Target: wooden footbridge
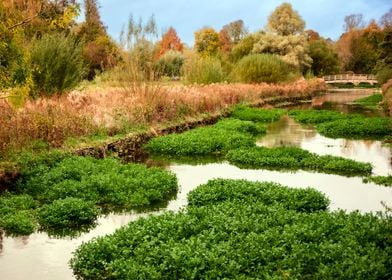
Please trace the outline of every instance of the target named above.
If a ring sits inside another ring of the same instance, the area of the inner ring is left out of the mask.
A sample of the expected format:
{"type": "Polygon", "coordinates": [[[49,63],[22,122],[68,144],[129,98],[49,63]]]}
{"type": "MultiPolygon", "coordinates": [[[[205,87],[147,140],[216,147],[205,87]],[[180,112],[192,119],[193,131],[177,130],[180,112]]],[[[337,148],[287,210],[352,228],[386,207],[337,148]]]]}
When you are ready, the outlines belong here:
{"type": "Polygon", "coordinates": [[[367,83],[373,85],[379,83],[374,75],[362,74],[340,74],[338,75],[333,75],[325,76],[323,77],[325,81],[327,84],[346,83],[350,83],[355,85],[359,85],[361,83],[367,83]]]}

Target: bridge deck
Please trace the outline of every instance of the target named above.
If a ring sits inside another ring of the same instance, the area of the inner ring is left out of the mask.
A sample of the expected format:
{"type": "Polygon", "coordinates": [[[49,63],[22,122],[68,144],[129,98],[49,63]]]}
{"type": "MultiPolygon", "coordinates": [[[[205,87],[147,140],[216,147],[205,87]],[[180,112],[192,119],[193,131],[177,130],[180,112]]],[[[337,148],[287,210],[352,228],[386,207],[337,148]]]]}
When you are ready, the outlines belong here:
{"type": "Polygon", "coordinates": [[[360,83],[368,83],[373,85],[379,83],[374,75],[360,74],[340,74],[338,75],[331,75],[325,76],[323,77],[326,83],[352,83],[356,85],[360,83]]]}

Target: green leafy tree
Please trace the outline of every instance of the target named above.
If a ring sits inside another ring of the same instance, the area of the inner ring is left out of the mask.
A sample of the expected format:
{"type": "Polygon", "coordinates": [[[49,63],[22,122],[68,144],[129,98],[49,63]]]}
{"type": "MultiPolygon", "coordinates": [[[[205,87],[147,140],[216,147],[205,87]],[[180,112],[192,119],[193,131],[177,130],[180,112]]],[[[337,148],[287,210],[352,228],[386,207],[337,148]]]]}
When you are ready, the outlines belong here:
{"type": "Polygon", "coordinates": [[[195,32],[195,48],[198,53],[202,56],[212,56],[217,55],[219,48],[220,45],[219,34],[212,28],[207,27],[195,32]]]}
{"type": "Polygon", "coordinates": [[[322,39],[310,41],[309,46],[310,53],[309,54],[312,59],[312,65],[311,69],[316,76],[319,76],[331,74],[335,74],[339,72],[339,61],[337,52],[333,48],[329,43],[322,39]]]}
{"type": "Polygon", "coordinates": [[[255,42],[255,38],[252,34],[243,38],[238,44],[234,46],[229,56],[231,61],[236,62],[240,60],[242,58],[250,54],[252,51],[254,47],[255,42]]]}

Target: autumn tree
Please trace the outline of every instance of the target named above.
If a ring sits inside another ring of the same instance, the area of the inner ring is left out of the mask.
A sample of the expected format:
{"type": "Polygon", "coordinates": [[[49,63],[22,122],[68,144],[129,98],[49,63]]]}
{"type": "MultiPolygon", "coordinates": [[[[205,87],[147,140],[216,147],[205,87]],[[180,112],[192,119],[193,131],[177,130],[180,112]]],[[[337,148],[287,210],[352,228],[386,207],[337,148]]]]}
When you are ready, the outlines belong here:
{"type": "Polygon", "coordinates": [[[198,53],[203,56],[213,56],[217,54],[219,49],[220,42],[219,39],[219,35],[213,28],[207,27],[195,32],[195,48],[198,53]]]}
{"type": "Polygon", "coordinates": [[[363,29],[365,25],[364,21],[363,16],[362,14],[350,14],[352,15],[345,16],[344,20],[345,24],[344,25],[344,30],[347,32],[351,32],[349,31],[363,29]]]}
{"type": "Polygon", "coordinates": [[[304,31],[305,23],[297,11],[295,11],[289,3],[284,3],[276,8],[268,18],[267,30],[271,32],[278,34],[276,35],[286,36],[290,35],[299,34],[304,31]]]}
{"type": "Polygon", "coordinates": [[[240,40],[244,38],[247,34],[248,33],[243,21],[244,20],[238,20],[231,22],[228,24],[223,26],[222,31],[227,34],[228,37],[233,45],[234,45],[238,44],[240,40]]]}
{"type": "Polygon", "coordinates": [[[388,12],[383,15],[380,20],[380,25],[381,25],[383,29],[392,29],[392,7],[388,12]]]}
{"type": "Polygon", "coordinates": [[[309,54],[312,59],[312,64],[311,68],[313,72],[316,76],[321,76],[326,75],[335,74],[339,72],[339,61],[337,52],[334,50],[333,46],[324,39],[320,38],[316,40],[310,40],[309,45],[309,54]]]}
{"type": "Polygon", "coordinates": [[[158,49],[159,49],[158,53],[158,57],[159,57],[163,56],[166,52],[171,51],[173,51],[182,52],[184,47],[183,44],[177,34],[176,30],[172,27],[170,27],[167,32],[163,35],[161,40],[158,43],[158,49]]]}
{"type": "Polygon", "coordinates": [[[290,65],[302,71],[304,71],[311,66],[312,60],[308,53],[308,43],[306,34],[304,32],[305,23],[297,12],[292,7],[290,3],[284,3],[280,6],[270,15],[267,27],[267,32],[261,31],[255,34],[255,43],[253,49],[253,53],[266,53],[275,54],[281,56],[284,61],[290,65]]]}
{"type": "Polygon", "coordinates": [[[227,54],[230,53],[233,47],[233,42],[232,42],[230,37],[228,31],[224,29],[222,29],[219,33],[219,45],[220,49],[223,54],[227,54]]]}

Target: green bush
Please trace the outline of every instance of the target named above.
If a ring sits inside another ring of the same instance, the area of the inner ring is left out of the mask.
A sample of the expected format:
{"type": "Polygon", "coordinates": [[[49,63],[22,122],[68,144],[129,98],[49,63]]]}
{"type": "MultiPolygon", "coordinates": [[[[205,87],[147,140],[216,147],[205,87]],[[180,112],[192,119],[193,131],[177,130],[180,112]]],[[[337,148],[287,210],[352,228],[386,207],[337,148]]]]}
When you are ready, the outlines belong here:
{"type": "Polygon", "coordinates": [[[364,182],[367,183],[372,182],[378,185],[384,185],[382,186],[392,187],[392,175],[388,175],[390,176],[371,176],[363,179],[364,182]]]}
{"type": "Polygon", "coordinates": [[[290,69],[289,65],[276,55],[266,54],[252,54],[247,56],[246,56],[239,61],[234,68],[232,75],[234,76],[236,81],[247,83],[260,83],[264,82],[269,83],[276,83],[286,81],[288,78],[290,73],[290,69]]]}
{"type": "Polygon", "coordinates": [[[57,34],[48,34],[36,41],[31,50],[32,76],[34,84],[34,96],[45,95],[49,96],[57,93],[61,93],[74,87],[81,81],[86,73],[82,52],[82,46],[71,36],[65,36],[57,34]]]}
{"type": "Polygon", "coordinates": [[[205,58],[198,57],[193,58],[186,59],[183,69],[184,74],[185,78],[188,83],[205,84],[217,83],[225,81],[226,78],[223,71],[220,60],[218,58],[210,57],[203,57],[205,58]]]}
{"type": "Polygon", "coordinates": [[[371,118],[359,116],[353,118],[349,118],[333,121],[319,124],[317,127],[317,131],[321,134],[328,137],[335,138],[351,138],[355,139],[360,138],[381,138],[392,134],[392,127],[390,119],[386,118],[371,118]]]}
{"type": "Polygon", "coordinates": [[[38,219],[40,224],[42,228],[57,229],[76,229],[84,226],[93,224],[96,220],[99,213],[99,209],[95,206],[94,202],[88,201],[84,201],[78,198],[67,197],[67,198],[57,200],[50,204],[41,207],[38,212],[38,219]]]}
{"type": "Polygon", "coordinates": [[[372,168],[371,164],[359,162],[353,160],[340,157],[328,156],[320,156],[295,147],[280,147],[274,148],[254,147],[246,149],[243,148],[229,151],[226,156],[230,163],[236,164],[248,168],[261,168],[279,170],[296,170],[301,169],[317,171],[325,173],[330,173],[348,175],[367,175],[371,174],[372,168]]]}
{"type": "Polygon", "coordinates": [[[339,112],[327,110],[290,110],[289,112],[289,116],[293,118],[295,121],[306,124],[317,124],[331,121],[338,120],[351,117],[350,115],[344,114],[339,112]]]}
{"type": "Polygon", "coordinates": [[[136,221],[108,236],[98,238],[83,244],[76,251],[71,261],[71,268],[78,279],[265,279],[389,279],[392,275],[392,263],[390,257],[392,253],[392,240],[390,239],[391,219],[372,215],[362,215],[356,211],[348,215],[342,211],[331,213],[323,211],[328,203],[324,195],[313,190],[290,189],[271,183],[258,183],[230,180],[213,180],[193,191],[189,195],[191,205],[186,209],[176,214],[170,212],[159,216],[152,216],[136,221]]]}
{"type": "Polygon", "coordinates": [[[237,106],[234,110],[231,115],[232,118],[234,118],[246,121],[263,122],[273,122],[278,120],[284,115],[286,111],[281,109],[266,109],[252,108],[244,106],[240,105],[242,106],[237,106]]]}
{"type": "Polygon", "coordinates": [[[250,121],[243,121],[235,119],[224,119],[212,126],[202,127],[190,130],[180,134],[171,134],[150,140],[144,147],[145,149],[154,154],[161,154],[177,156],[200,156],[225,154],[229,150],[239,147],[250,147],[255,145],[255,141],[254,136],[265,133],[266,130],[264,126],[257,125],[250,121]]]}
{"type": "Polygon", "coordinates": [[[171,77],[180,77],[181,75],[181,69],[184,62],[184,58],[181,52],[175,51],[168,51],[156,62],[155,67],[155,73],[156,73],[158,77],[164,76],[171,77]]]}

